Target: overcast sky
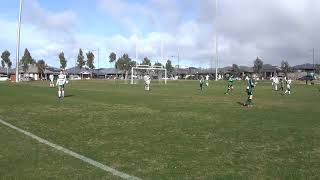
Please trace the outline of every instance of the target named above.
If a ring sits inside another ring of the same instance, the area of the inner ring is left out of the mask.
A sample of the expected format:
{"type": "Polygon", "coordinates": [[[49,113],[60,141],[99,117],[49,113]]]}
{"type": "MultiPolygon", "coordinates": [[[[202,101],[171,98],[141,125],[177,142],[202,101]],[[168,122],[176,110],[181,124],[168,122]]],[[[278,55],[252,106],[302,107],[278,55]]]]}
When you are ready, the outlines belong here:
{"type": "MultiPolygon", "coordinates": [[[[228,66],[234,63],[241,65],[252,65],[254,60],[258,56],[262,58],[265,63],[279,65],[282,59],[286,60],[292,65],[304,63],[312,63],[312,48],[315,48],[316,62],[320,63],[320,12],[320,1],[312,0],[218,0],[218,16],[215,18],[215,0],[53,0],[24,0],[21,40],[21,56],[25,48],[29,49],[34,59],[45,59],[49,65],[59,66],[58,53],[64,51],[68,61],[68,67],[74,66],[78,51],[80,47],[86,51],[100,48],[100,67],[112,67],[107,61],[110,52],[114,51],[118,56],[127,53],[134,59],[136,46],[138,44],[139,60],[147,56],[154,62],[159,61],[163,63],[170,58],[176,65],[178,52],[180,56],[180,63],[184,66],[206,67],[215,66],[212,61],[215,57],[215,33],[218,32],[219,54],[219,67],[228,66]],[[161,40],[163,40],[164,54],[164,60],[160,58],[161,40]]],[[[3,0],[0,9],[0,51],[9,50],[12,54],[10,59],[15,60],[16,33],[18,14],[19,0],[3,0]]],[[[97,57],[97,52],[94,52],[96,56],[95,65],[98,66],[97,57]]]]}

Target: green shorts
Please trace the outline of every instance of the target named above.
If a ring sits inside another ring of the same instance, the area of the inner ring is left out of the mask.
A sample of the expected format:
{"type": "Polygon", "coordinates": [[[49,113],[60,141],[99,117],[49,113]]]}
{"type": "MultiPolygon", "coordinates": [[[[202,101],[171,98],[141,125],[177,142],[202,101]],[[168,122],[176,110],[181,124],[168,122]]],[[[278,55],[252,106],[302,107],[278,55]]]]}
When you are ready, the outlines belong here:
{"type": "Polygon", "coordinates": [[[58,85],[59,88],[64,88],[64,85],[58,85]]]}
{"type": "Polygon", "coordinates": [[[247,88],[247,93],[250,97],[251,94],[252,96],[253,94],[252,90],[248,89],[247,88]]]}

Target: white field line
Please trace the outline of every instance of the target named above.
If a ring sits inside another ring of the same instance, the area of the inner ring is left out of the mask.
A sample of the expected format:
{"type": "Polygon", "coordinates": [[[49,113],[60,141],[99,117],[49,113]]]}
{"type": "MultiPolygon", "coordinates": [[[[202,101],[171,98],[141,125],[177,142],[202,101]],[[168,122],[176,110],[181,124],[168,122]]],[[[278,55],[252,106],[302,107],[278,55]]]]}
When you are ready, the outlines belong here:
{"type": "Polygon", "coordinates": [[[140,178],[124,173],[113,168],[105,165],[87,157],[79,154],[63,147],[61,146],[50,142],[31,133],[21,129],[7,122],[0,119],[0,123],[17,131],[24,134],[29,137],[36,140],[41,143],[45,144],[59,151],[61,151],[73,157],[81,160],[98,168],[114,175],[120,177],[124,179],[133,180],[140,180],[140,178]]]}

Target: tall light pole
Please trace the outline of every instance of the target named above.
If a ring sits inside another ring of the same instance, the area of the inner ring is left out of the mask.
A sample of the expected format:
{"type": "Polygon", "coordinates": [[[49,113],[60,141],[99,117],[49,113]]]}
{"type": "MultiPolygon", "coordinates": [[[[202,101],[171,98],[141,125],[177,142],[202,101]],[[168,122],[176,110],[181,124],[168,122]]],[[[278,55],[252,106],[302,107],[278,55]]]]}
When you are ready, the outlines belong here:
{"type": "Polygon", "coordinates": [[[177,75],[179,76],[180,62],[180,52],[178,48],[178,52],[177,56],[170,56],[173,58],[177,58],[178,62],[177,71],[177,75]]]}
{"type": "Polygon", "coordinates": [[[136,42],[135,47],[136,45],[135,50],[135,58],[137,62],[138,60],[138,39],[136,39],[136,42]]]}
{"type": "Polygon", "coordinates": [[[315,49],[313,47],[313,68],[315,72],[315,58],[314,60],[315,56],[315,49]]]}
{"type": "Polygon", "coordinates": [[[218,4],[218,0],[216,0],[215,7],[215,27],[216,31],[215,38],[215,42],[216,50],[215,48],[216,54],[216,60],[215,75],[215,81],[219,80],[218,79],[218,66],[217,68],[218,64],[218,37],[217,33],[218,34],[217,26],[218,22],[217,21],[218,17],[217,19],[218,4]]]}
{"type": "Polygon", "coordinates": [[[20,42],[20,38],[21,22],[22,8],[23,0],[20,0],[19,16],[18,24],[17,35],[17,40],[16,55],[16,82],[19,82],[19,58],[20,42]]]}
{"type": "Polygon", "coordinates": [[[98,47],[98,70],[100,67],[100,49],[98,47]]]}
{"type": "Polygon", "coordinates": [[[161,39],[161,47],[160,52],[161,50],[160,54],[161,52],[161,61],[163,62],[164,61],[163,56],[163,50],[164,46],[163,48],[164,44],[163,39],[161,39]]]}

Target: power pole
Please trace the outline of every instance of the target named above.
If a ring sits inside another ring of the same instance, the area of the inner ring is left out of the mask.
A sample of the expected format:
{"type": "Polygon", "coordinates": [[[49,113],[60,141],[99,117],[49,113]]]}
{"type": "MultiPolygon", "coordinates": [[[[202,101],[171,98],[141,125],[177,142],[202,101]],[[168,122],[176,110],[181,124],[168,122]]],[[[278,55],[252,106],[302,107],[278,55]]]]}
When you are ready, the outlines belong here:
{"type": "Polygon", "coordinates": [[[161,61],[163,61],[163,48],[164,44],[163,43],[163,39],[161,39],[161,61]]]}
{"type": "Polygon", "coordinates": [[[135,52],[136,50],[135,54],[135,58],[137,62],[138,60],[138,39],[136,39],[136,47],[135,52]]]}
{"type": "Polygon", "coordinates": [[[100,66],[100,51],[98,47],[98,70],[100,66]]]}
{"type": "Polygon", "coordinates": [[[313,68],[315,72],[315,49],[313,47],[313,68]]]}
{"type": "Polygon", "coordinates": [[[216,49],[215,48],[216,54],[216,60],[215,75],[215,81],[219,80],[218,79],[218,37],[217,33],[218,35],[217,24],[218,24],[217,21],[218,17],[217,19],[218,4],[218,0],[216,0],[215,7],[215,27],[216,31],[215,40],[216,45],[215,43],[216,49]]]}
{"type": "Polygon", "coordinates": [[[179,64],[180,60],[180,51],[178,47],[178,70],[180,67],[180,62],[179,64]]]}
{"type": "Polygon", "coordinates": [[[20,43],[20,38],[21,32],[20,34],[21,28],[21,24],[22,8],[23,0],[20,0],[19,16],[18,24],[17,35],[17,40],[16,55],[16,82],[19,82],[19,59],[20,43]]]}

